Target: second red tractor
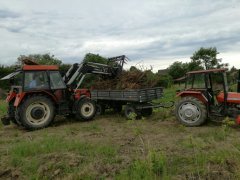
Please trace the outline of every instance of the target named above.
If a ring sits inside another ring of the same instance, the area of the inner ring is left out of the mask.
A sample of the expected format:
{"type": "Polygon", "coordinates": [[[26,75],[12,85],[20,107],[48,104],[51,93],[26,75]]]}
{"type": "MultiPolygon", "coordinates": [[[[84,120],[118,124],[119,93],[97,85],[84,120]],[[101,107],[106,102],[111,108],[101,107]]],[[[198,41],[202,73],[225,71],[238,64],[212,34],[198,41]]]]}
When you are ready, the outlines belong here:
{"type": "Polygon", "coordinates": [[[227,69],[211,69],[209,70],[193,71],[186,74],[186,79],[185,90],[178,92],[177,96],[181,99],[176,103],[175,110],[175,114],[178,120],[185,125],[190,126],[197,126],[201,125],[210,117],[224,117],[228,116],[230,117],[237,118],[240,113],[240,93],[236,92],[229,92],[229,89],[227,79],[227,69]]]}

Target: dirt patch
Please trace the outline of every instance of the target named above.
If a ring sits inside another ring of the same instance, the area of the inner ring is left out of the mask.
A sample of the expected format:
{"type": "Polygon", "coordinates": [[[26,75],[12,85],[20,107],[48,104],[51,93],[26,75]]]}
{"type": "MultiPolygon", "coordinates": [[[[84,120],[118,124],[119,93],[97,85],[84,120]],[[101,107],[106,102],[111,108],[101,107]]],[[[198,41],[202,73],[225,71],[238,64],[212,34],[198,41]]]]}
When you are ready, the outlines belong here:
{"type": "Polygon", "coordinates": [[[42,161],[41,165],[38,169],[37,171],[40,177],[47,177],[53,179],[51,178],[63,177],[66,173],[66,167],[72,168],[76,168],[77,167],[81,164],[86,161],[86,157],[85,157],[71,153],[61,153],[59,154],[49,154],[42,157],[41,160],[42,161]]]}
{"type": "Polygon", "coordinates": [[[21,172],[17,169],[9,168],[5,168],[7,169],[3,169],[1,170],[0,168],[0,179],[20,179],[21,176],[21,172]]]}

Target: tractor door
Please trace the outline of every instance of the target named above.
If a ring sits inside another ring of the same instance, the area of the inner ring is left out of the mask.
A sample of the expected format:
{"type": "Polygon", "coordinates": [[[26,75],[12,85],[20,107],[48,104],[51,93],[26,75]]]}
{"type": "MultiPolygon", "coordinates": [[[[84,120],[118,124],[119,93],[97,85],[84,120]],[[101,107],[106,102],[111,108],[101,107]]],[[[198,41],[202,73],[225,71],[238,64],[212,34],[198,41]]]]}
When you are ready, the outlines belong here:
{"type": "Polygon", "coordinates": [[[50,87],[58,101],[63,101],[67,98],[65,93],[66,91],[66,86],[59,72],[60,71],[49,71],[50,87]]]}
{"type": "Polygon", "coordinates": [[[217,73],[213,73],[209,74],[209,75],[211,82],[211,90],[214,98],[213,102],[214,100],[214,105],[219,105],[219,102],[217,100],[217,95],[218,97],[219,93],[222,93],[227,96],[228,89],[227,82],[226,74],[221,72],[221,73],[219,72],[215,72],[217,73]]]}

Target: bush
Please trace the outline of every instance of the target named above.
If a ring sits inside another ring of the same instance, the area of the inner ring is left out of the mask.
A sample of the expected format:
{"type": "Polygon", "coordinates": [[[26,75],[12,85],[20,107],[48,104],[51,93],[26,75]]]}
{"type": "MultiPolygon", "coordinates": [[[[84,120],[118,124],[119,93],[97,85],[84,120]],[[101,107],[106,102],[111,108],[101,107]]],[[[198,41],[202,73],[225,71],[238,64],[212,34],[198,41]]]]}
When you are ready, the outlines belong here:
{"type": "Polygon", "coordinates": [[[171,76],[169,75],[162,75],[158,77],[157,87],[158,86],[160,86],[166,88],[171,87],[173,83],[173,80],[171,76]]]}

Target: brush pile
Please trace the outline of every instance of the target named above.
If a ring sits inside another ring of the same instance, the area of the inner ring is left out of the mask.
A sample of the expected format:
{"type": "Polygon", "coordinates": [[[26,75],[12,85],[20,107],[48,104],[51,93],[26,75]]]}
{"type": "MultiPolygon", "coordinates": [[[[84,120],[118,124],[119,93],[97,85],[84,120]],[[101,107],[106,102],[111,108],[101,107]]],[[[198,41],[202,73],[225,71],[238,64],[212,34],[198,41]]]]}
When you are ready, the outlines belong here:
{"type": "Polygon", "coordinates": [[[111,79],[107,78],[100,78],[93,83],[93,89],[102,90],[125,90],[132,89],[149,88],[157,86],[158,82],[158,80],[157,75],[156,75],[150,70],[148,70],[142,71],[138,69],[133,69],[135,70],[123,71],[118,77],[111,79]]]}

